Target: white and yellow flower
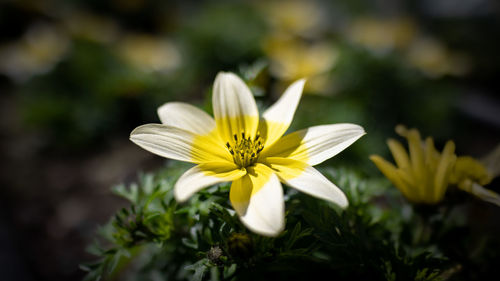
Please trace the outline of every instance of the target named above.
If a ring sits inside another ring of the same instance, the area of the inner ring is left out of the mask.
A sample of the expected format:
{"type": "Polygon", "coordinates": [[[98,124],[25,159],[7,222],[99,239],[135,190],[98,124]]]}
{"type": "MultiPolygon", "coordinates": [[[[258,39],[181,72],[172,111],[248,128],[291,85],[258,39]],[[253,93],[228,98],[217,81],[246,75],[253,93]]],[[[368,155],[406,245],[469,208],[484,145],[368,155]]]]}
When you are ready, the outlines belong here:
{"type": "Polygon", "coordinates": [[[298,80],[289,87],[278,101],[268,109],[260,117],[254,98],[245,83],[233,73],[218,73],[213,88],[213,118],[203,111],[191,105],[177,102],[166,103],[157,110],[162,124],[149,124],[138,127],[131,134],[130,138],[134,143],[151,152],[164,157],[196,164],[179,178],[174,188],[176,200],[182,202],[201,189],[218,183],[232,181],[229,197],[231,203],[242,221],[249,229],[262,235],[276,236],[284,229],[284,200],[281,182],[313,196],[333,202],[344,208],[349,204],[342,191],[332,183],[312,166],[320,163],[332,157],[353,143],[365,133],[362,127],[352,124],[339,124],[315,126],[283,136],[292,120],[303,90],[305,80],[298,80]]]}

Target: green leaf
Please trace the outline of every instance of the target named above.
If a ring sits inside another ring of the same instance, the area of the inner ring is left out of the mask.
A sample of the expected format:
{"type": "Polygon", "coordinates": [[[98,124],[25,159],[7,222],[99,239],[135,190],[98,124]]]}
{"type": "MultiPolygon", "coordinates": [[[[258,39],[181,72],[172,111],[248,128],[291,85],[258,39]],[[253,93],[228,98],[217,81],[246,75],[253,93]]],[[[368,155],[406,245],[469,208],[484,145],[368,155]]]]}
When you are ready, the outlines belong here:
{"type": "Polygon", "coordinates": [[[185,267],[186,270],[190,271],[194,271],[193,275],[189,279],[193,281],[200,281],[203,279],[204,273],[210,268],[207,266],[208,260],[205,258],[204,258],[193,264],[185,267]]]}

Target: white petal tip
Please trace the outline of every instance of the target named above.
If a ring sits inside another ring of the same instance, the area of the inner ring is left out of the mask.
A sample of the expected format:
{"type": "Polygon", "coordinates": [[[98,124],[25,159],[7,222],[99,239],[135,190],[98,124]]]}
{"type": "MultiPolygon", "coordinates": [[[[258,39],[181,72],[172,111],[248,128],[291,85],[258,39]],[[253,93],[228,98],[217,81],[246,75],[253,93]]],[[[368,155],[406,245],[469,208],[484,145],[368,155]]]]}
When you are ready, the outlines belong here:
{"type": "Polygon", "coordinates": [[[264,227],[266,228],[252,226],[247,224],[243,221],[244,225],[253,232],[263,236],[272,237],[276,237],[280,235],[284,230],[284,224],[282,225],[277,225],[277,227],[269,228],[271,227],[264,227]]]}
{"type": "Polygon", "coordinates": [[[174,187],[174,196],[175,200],[179,203],[182,203],[188,200],[190,196],[191,195],[186,194],[183,192],[182,192],[180,187],[176,184],[174,187]]]}
{"type": "Polygon", "coordinates": [[[231,72],[226,72],[222,71],[218,73],[216,77],[216,81],[218,79],[236,79],[241,80],[241,78],[235,74],[231,72]]]}
{"type": "Polygon", "coordinates": [[[340,208],[345,209],[349,206],[349,204],[347,199],[346,197],[343,201],[339,202],[340,201],[335,202],[340,208]]]}
{"type": "Polygon", "coordinates": [[[306,82],[306,79],[304,78],[297,80],[294,82],[293,83],[291,86],[294,86],[302,88],[299,90],[302,92],[304,86],[306,82]]]}
{"type": "Polygon", "coordinates": [[[283,231],[285,227],[284,218],[284,212],[280,218],[276,217],[274,223],[269,223],[269,221],[265,221],[251,216],[240,216],[240,219],[245,226],[252,231],[263,236],[274,237],[278,236],[283,231]]]}
{"type": "Polygon", "coordinates": [[[337,192],[324,196],[315,196],[321,199],[323,199],[334,204],[335,205],[344,210],[349,206],[349,203],[347,197],[342,193],[340,194],[337,192]]]}

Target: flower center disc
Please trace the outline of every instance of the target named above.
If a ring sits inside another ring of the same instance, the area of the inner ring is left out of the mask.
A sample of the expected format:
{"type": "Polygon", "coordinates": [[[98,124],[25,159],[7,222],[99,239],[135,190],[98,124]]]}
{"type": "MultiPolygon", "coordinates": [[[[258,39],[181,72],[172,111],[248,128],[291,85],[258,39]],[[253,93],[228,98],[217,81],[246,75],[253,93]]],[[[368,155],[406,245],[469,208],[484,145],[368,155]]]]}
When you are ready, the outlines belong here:
{"type": "Polygon", "coordinates": [[[247,167],[255,163],[264,147],[261,139],[259,133],[257,133],[256,137],[252,140],[250,136],[246,138],[244,131],[240,135],[234,134],[234,142],[233,146],[228,142],[226,143],[226,147],[233,157],[234,163],[241,168],[247,167]]]}

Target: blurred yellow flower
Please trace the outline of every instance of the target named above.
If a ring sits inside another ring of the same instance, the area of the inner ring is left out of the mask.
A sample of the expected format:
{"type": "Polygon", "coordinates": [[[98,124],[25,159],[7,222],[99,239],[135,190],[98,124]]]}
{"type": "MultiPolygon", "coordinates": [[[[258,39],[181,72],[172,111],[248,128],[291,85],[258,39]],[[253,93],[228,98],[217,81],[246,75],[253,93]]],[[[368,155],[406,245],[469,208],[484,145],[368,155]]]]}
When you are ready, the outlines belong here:
{"type": "Polygon", "coordinates": [[[272,29],[278,32],[283,33],[308,37],[318,32],[321,25],[322,16],[321,9],[316,5],[314,1],[302,0],[289,0],[267,1],[261,1],[261,8],[272,29]]]}
{"type": "Polygon", "coordinates": [[[22,81],[30,78],[31,76],[44,73],[50,70],[56,63],[60,61],[67,52],[70,46],[70,42],[69,38],[65,32],[55,26],[43,23],[37,23],[30,27],[21,39],[8,45],[0,46],[0,72],[4,73],[15,80],[22,81]]]}
{"type": "Polygon", "coordinates": [[[405,18],[384,19],[380,19],[369,17],[363,17],[353,21],[348,31],[348,36],[353,42],[377,52],[383,52],[392,51],[393,49],[404,48],[411,44],[417,32],[417,28],[415,24],[411,19],[405,18]]]}
{"type": "Polygon", "coordinates": [[[397,125],[396,132],[408,140],[409,155],[401,143],[390,138],[387,143],[396,163],[397,167],[376,154],[369,157],[384,175],[395,185],[408,200],[414,203],[435,204],[443,199],[449,185],[454,185],[486,201],[500,205],[500,195],[481,186],[491,182],[491,176],[486,169],[479,161],[467,156],[456,158],[454,141],[448,141],[441,153],[437,151],[432,138],[428,137],[423,142],[417,129],[408,129],[401,125],[397,125]]]}
{"type": "Polygon", "coordinates": [[[270,62],[270,73],[279,79],[284,85],[307,76],[308,82],[305,92],[324,93],[331,84],[332,79],[328,72],[336,63],[338,56],[338,49],[332,44],[321,39],[324,17],[321,8],[315,1],[297,0],[290,1],[275,0],[271,1],[261,1],[259,6],[269,23],[270,31],[267,37],[263,40],[262,47],[270,62]]]}
{"type": "Polygon", "coordinates": [[[306,89],[315,92],[322,92],[329,84],[330,80],[324,74],[333,68],[338,58],[339,54],[338,50],[334,45],[322,42],[320,43],[312,43],[308,44],[298,39],[283,37],[276,35],[268,38],[264,43],[264,48],[263,48],[270,60],[270,73],[287,83],[304,77],[308,77],[308,84],[306,89]]]}
{"type": "Polygon", "coordinates": [[[407,51],[406,55],[409,63],[420,70],[426,75],[432,78],[436,78],[448,74],[458,76],[466,74],[469,69],[469,64],[467,59],[465,56],[451,52],[440,42],[432,38],[422,36],[416,39],[407,51]]]}
{"type": "Polygon", "coordinates": [[[123,58],[134,67],[146,72],[155,72],[153,71],[163,72],[172,70],[178,67],[181,62],[181,54],[174,44],[167,40],[158,38],[144,34],[129,34],[122,39],[119,44],[119,51],[123,58]]]}
{"type": "Polygon", "coordinates": [[[115,42],[120,34],[120,29],[117,23],[111,19],[87,12],[79,10],[77,11],[72,11],[64,15],[63,16],[63,22],[64,26],[70,34],[76,37],[83,38],[101,43],[110,43],[115,42]]]}
{"type": "Polygon", "coordinates": [[[399,51],[403,56],[408,64],[418,69],[425,75],[431,78],[438,78],[444,75],[451,75],[460,76],[466,74],[470,68],[468,59],[463,55],[451,51],[441,42],[436,39],[422,33],[414,21],[408,18],[402,18],[382,19],[371,17],[362,17],[353,21],[348,30],[348,36],[351,41],[368,49],[374,52],[383,54],[395,51],[399,51]]]}
{"type": "Polygon", "coordinates": [[[493,176],[482,163],[471,157],[468,156],[458,157],[458,158],[451,176],[450,183],[455,185],[459,188],[476,196],[483,200],[500,206],[500,195],[490,190],[484,188],[483,186],[491,182],[493,178],[493,176]]]}
{"type": "Polygon", "coordinates": [[[473,181],[481,185],[485,185],[491,182],[492,178],[485,166],[475,159],[469,156],[462,156],[458,157],[453,171],[451,175],[450,182],[454,184],[463,189],[466,189],[473,181]]]}

